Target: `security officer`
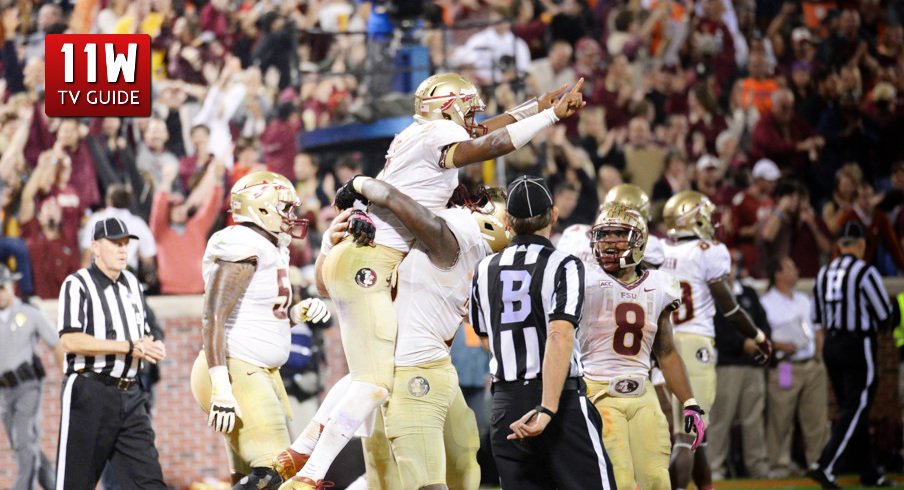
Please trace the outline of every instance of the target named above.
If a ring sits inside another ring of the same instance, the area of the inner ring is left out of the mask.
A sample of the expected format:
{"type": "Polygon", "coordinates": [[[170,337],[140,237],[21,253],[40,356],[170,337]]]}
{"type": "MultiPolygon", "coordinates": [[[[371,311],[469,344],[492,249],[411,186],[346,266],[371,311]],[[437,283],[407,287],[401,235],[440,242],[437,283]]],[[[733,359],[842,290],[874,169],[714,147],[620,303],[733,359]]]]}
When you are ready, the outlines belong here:
{"type": "Polygon", "coordinates": [[[46,490],[54,487],[54,468],[41,449],[39,423],[41,410],[40,406],[44,369],[36,352],[37,342],[40,337],[48,346],[56,348],[59,342],[55,329],[46,317],[35,307],[22,303],[15,295],[13,283],[21,278],[21,274],[12,274],[7,267],[0,265],[0,414],[17,462],[18,473],[13,490],[31,490],[37,482],[46,490]]]}

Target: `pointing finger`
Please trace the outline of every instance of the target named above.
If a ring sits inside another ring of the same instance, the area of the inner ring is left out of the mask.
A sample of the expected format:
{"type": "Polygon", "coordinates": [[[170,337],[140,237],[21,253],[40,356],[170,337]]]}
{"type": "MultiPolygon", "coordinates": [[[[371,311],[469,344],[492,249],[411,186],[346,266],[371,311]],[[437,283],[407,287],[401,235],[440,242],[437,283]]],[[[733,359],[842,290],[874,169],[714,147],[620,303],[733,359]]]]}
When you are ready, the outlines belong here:
{"type": "Polygon", "coordinates": [[[579,79],[570,92],[570,94],[580,93],[582,89],[584,83],[584,79],[583,77],[579,79]]]}
{"type": "Polygon", "coordinates": [[[547,94],[553,98],[553,99],[557,98],[567,90],[568,84],[566,84],[568,83],[564,84],[558,88],[552,91],[547,94]]]}

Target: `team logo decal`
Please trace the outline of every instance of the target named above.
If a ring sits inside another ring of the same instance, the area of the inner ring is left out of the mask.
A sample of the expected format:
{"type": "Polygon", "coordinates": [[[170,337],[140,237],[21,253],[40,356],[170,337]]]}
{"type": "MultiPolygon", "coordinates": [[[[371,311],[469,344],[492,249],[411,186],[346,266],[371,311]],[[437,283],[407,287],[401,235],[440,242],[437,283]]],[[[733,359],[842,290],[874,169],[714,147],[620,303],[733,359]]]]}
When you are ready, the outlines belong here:
{"type": "Polygon", "coordinates": [[[622,394],[627,394],[636,392],[640,386],[638,382],[634,380],[630,379],[625,379],[617,382],[615,386],[615,391],[622,394]]]}
{"type": "Polygon", "coordinates": [[[373,286],[376,283],[377,279],[376,275],[373,270],[367,268],[363,268],[358,270],[355,276],[355,280],[358,285],[364,288],[368,288],[373,286]]]}
{"type": "Polygon", "coordinates": [[[707,364],[712,361],[712,354],[710,350],[704,347],[697,350],[695,355],[697,360],[702,363],[707,364]]]}
{"type": "Polygon", "coordinates": [[[428,381],[423,377],[419,376],[415,376],[410,379],[408,383],[408,390],[411,395],[417,397],[422,397],[428,394],[430,390],[430,386],[428,381]]]}

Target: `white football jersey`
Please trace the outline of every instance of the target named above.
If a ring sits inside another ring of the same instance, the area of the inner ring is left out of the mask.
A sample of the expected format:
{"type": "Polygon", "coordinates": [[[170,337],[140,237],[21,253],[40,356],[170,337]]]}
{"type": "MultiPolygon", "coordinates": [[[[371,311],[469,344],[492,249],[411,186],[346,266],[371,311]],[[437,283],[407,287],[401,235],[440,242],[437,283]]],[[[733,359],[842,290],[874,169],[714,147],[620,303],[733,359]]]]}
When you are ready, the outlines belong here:
{"type": "Polygon", "coordinates": [[[709,289],[709,284],[729,275],[731,266],[731,258],[726,246],[721,243],[694,239],[675,242],[664,242],[663,247],[665,258],[661,270],[669,273],[679,281],[682,293],[682,305],[673,315],[672,319],[675,332],[693,333],[710,337],[715,337],[713,321],[716,310],[714,300],[709,289]]]}
{"type": "MultiPolygon", "coordinates": [[[[561,235],[556,245],[558,250],[568,253],[577,257],[586,265],[591,265],[599,267],[592,250],[590,236],[591,226],[582,224],[575,224],[566,228],[561,235]]],[[[657,237],[653,235],[648,235],[648,239],[644,254],[644,262],[656,267],[660,267],[664,260],[662,245],[662,241],[657,237]]]]}
{"type": "Polygon", "coordinates": [[[257,266],[247,289],[226,322],[227,356],[239,359],[261,367],[272,368],[280,367],[287,361],[291,344],[290,323],[287,312],[292,299],[292,291],[288,276],[289,252],[286,247],[278,247],[254,230],[242,225],[234,225],[215,233],[209,240],[202,262],[202,272],[206,287],[210,280],[213,266],[216,260],[234,262],[253,257],[257,257],[257,266]]]}
{"type": "Polygon", "coordinates": [[[471,277],[477,263],[491,252],[476,222],[469,211],[457,208],[438,210],[437,215],[444,219],[458,241],[460,254],[455,265],[449,269],[441,269],[434,265],[417,241],[400,265],[398,271],[398,289],[395,303],[398,321],[398,333],[395,360],[397,366],[415,366],[449,356],[449,348],[445,342],[453,338],[467,312],[467,303],[470,291],[471,277]]]}
{"type": "MultiPolygon", "coordinates": [[[[458,185],[458,170],[454,168],[448,169],[444,168],[441,161],[443,150],[446,146],[471,139],[467,131],[456,123],[446,120],[427,121],[416,117],[414,122],[394,138],[387,153],[385,165],[378,178],[392,185],[400,191],[428,209],[436,210],[445,208],[455,189],[458,185]]],[[[369,210],[376,227],[375,242],[407,253],[414,240],[413,236],[392,213],[385,209],[375,207],[369,210]]]]}
{"type": "Polygon", "coordinates": [[[644,252],[644,262],[654,267],[659,268],[663,263],[665,259],[662,243],[662,240],[650,233],[644,252]]]}
{"type": "Polygon", "coordinates": [[[581,323],[577,336],[585,375],[596,381],[606,381],[615,376],[628,375],[648,376],[653,342],[658,331],[658,320],[663,310],[674,307],[680,300],[680,289],[676,280],[668,274],[657,270],[648,270],[634,283],[626,285],[598,268],[586,268],[585,273],[585,298],[581,323]]]}

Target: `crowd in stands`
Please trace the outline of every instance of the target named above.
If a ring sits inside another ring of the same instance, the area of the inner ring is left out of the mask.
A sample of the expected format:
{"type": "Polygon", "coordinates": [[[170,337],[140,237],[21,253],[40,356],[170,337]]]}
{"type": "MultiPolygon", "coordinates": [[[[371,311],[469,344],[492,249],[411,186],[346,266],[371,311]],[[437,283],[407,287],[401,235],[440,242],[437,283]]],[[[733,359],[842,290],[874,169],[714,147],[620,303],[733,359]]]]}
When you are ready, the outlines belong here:
{"type": "MultiPolygon", "coordinates": [[[[153,293],[182,294],[201,293],[200,263],[206,235],[230,222],[225,211],[231,184],[248,172],[266,168],[293,178],[312,223],[312,239],[293,244],[293,262],[303,283],[321,232],[333,214],[330,204],[337,187],[381,155],[301,153],[296,145],[298,134],[349,122],[372,101],[397,89],[397,74],[413,68],[399,64],[400,45],[425,50],[431,71],[456,70],[480,85],[489,115],[514,107],[525,99],[583,79],[587,108],[504,160],[506,178],[538,172],[547,178],[562,216],[559,227],[592,222],[602,194],[623,180],[638,184],[652,196],[655,213],[674,192],[692,188],[707,194],[719,207],[722,240],[741,253],[746,273],[761,278],[774,260],[789,255],[807,278],[833,253],[833,235],[848,219],[863,222],[870,232],[868,258],[889,276],[904,270],[904,146],[899,143],[904,128],[904,58],[903,6],[900,2],[876,0],[695,0],[439,0],[432,2],[361,0],[83,0],[56,2],[8,0],[2,4],[2,79],[0,83],[0,185],[3,197],[0,254],[24,274],[23,294],[55,298],[63,277],[88,261],[86,228],[102,217],[117,216],[141,236],[129,261],[153,293]],[[60,33],[146,33],[152,37],[154,113],[149,119],[53,119],[43,112],[44,35],[60,33]]],[[[478,169],[465,171],[461,180],[477,184],[485,174],[478,169]]]]}

